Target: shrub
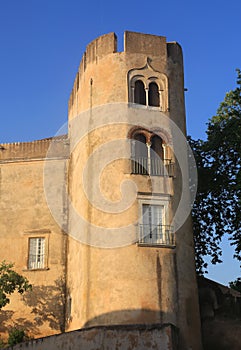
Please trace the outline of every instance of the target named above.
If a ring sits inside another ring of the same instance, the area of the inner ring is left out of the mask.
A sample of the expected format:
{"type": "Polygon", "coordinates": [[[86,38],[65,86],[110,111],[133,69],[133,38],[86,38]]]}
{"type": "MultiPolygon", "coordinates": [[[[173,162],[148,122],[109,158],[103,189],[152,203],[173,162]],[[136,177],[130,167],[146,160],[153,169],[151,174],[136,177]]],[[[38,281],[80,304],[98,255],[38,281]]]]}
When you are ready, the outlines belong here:
{"type": "Polygon", "coordinates": [[[8,344],[8,345],[12,346],[22,342],[26,340],[27,336],[26,338],[25,331],[22,329],[21,329],[14,327],[9,331],[8,344]]]}

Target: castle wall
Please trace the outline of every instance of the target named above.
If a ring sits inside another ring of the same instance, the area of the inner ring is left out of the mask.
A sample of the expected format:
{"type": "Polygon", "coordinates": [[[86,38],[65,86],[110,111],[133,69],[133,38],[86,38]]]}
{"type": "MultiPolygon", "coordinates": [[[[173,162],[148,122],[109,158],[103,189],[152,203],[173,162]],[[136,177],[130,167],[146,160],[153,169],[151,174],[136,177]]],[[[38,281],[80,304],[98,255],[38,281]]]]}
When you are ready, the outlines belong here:
{"type": "Polygon", "coordinates": [[[158,327],[152,325],[144,327],[134,325],[131,327],[126,326],[104,327],[95,327],[67,333],[59,335],[36,340],[31,341],[27,343],[14,346],[12,350],[26,349],[31,350],[40,350],[45,349],[58,350],[62,349],[75,350],[96,350],[100,348],[113,350],[122,349],[136,350],[154,348],[152,349],[171,350],[169,349],[176,350],[176,340],[177,336],[175,328],[167,325],[162,327],[158,327]]]}
{"type": "MultiPolygon", "coordinates": [[[[66,236],[53,218],[49,209],[44,192],[44,169],[46,162],[54,163],[54,170],[51,175],[52,180],[61,183],[64,189],[66,179],[64,173],[59,170],[65,167],[67,150],[63,151],[66,147],[62,140],[56,141],[56,154],[52,159],[46,160],[46,154],[52,140],[44,140],[39,142],[8,144],[2,145],[0,163],[0,247],[0,261],[12,262],[16,271],[27,278],[32,285],[32,290],[22,296],[16,293],[10,296],[10,303],[0,311],[0,331],[2,335],[13,326],[24,328],[29,336],[33,337],[58,333],[64,329],[64,314],[66,255],[66,236]],[[30,269],[28,265],[29,255],[29,239],[40,237],[45,239],[45,251],[43,267],[30,269]]],[[[65,200],[63,196],[61,205],[63,210],[66,206],[65,200]]],[[[63,217],[63,222],[67,219],[63,217]]]]}

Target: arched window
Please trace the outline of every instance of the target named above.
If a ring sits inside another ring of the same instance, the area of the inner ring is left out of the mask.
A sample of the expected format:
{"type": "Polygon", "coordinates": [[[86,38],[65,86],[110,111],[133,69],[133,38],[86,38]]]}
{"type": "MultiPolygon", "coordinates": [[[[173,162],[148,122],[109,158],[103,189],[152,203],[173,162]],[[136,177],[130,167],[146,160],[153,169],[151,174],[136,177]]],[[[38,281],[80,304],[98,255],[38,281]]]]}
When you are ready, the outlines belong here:
{"type": "Polygon", "coordinates": [[[156,157],[163,159],[163,140],[157,135],[153,135],[151,139],[151,157],[155,158],[156,157]]]}
{"type": "Polygon", "coordinates": [[[145,105],[146,105],[146,94],[144,84],[141,80],[137,80],[135,83],[134,92],[134,103],[145,105]]]}
{"type": "Polygon", "coordinates": [[[165,143],[161,137],[150,131],[141,129],[130,136],[132,140],[131,144],[132,146],[131,152],[132,170],[132,174],[138,174],[156,176],[174,176],[174,172],[173,163],[171,159],[167,159],[166,156],[167,148],[165,143]]]}
{"type": "Polygon", "coordinates": [[[160,106],[160,100],[158,87],[156,83],[154,82],[153,82],[149,84],[148,97],[148,102],[149,106],[153,106],[158,107],[160,106]]]}
{"type": "Polygon", "coordinates": [[[145,135],[141,134],[137,134],[134,136],[135,148],[135,156],[138,157],[147,157],[148,153],[147,152],[146,139],[145,135]]]}
{"type": "Polygon", "coordinates": [[[151,168],[151,174],[154,175],[163,175],[165,170],[164,167],[163,141],[159,136],[155,135],[151,137],[151,148],[150,152],[151,168]]]}
{"type": "Polygon", "coordinates": [[[138,174],[148,174],[148,151],[146,143],[146,139],[145,135],[141,134],[135,134],[133,138],[132,160],[132,169],[133,173],[138,174]]]}

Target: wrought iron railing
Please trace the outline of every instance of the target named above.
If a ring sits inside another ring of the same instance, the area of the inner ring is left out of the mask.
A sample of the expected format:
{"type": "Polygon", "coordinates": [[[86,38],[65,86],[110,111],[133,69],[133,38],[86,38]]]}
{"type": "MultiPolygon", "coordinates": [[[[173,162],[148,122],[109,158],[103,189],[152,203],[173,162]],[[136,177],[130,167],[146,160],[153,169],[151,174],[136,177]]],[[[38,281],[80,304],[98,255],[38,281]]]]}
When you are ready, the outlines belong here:
{"type": "Polygon", "coordinates": [[[145,224],[141,224],[137,227],[139,227],[139,244],[148,245],[158,245],[169,246],[173,246],[175,245],[174,232],[172,226],[168,225],[161,225],[145,224]]]}
{"type": "Polygon", "coordinates": [[[133,174],[137,174],[157,176],[166,176],[173,177],[174,175],[174,163],[169,159],[162,160],[158,158],[134,157],[136,158],[132,158],[132,172],[133,174]]]}

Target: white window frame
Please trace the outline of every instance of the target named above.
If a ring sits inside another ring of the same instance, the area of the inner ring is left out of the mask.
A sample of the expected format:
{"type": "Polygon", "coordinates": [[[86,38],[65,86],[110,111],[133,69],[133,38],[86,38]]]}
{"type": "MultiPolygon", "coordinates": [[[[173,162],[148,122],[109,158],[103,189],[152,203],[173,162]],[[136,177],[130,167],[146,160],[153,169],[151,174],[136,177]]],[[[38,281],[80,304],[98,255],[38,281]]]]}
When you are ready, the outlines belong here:
{"type": "MultiPolygon", "coordinates": [[[[161,195],[143,196],[138,196],[138,214],[139,219],[138,232],[137,231],[138,237],[138,245],[149,246],[175,246],[174,241],[174,232],[170,231],[170,239],[163,236],[159,236],[157,240],[153,239],[150,230],[150,237],[145,237],[143,240],[143,236],[144,214],[143,210],[145,205],[154,206],[159,206],[162,211],[162,219],[161,228],[165,229],[169,227],[170,223],[170,214],[169,216],[170,208],[170,195],[160,194],[161,195]]],[[[161,229],[158,226],[157,229],[161,229]]],[[[170,229],[171,230],[171,226],[170,229]]]]}
{"type": "Polygon", "coordinates": [[[29,237],[28,244],[28,270],[44,269],[46,266],[46,238],[44,237],[29,237]]]}
{"type": "Polygon", "coordinates": [[[47,270],[49,270],[48,264],[49,262],[49,242],[51,233],[51,229],[41,228],[40,229],[36,229],[24,230],[21,234],[23,235],[24,239],[24,258],[25,264],[23,268],[23,271],[47,270]],[[36,239],[39,238],[44,238],[45,242],[44,255],[44,264],[36,264],[35,266],[31,267],[30,260],[30,239],[36,239]],[[44,267],[39,267],[42,266],[44,267]]]}

